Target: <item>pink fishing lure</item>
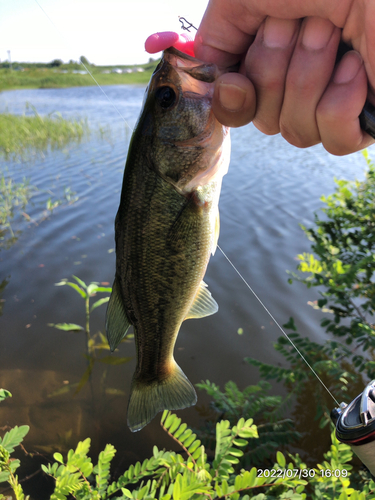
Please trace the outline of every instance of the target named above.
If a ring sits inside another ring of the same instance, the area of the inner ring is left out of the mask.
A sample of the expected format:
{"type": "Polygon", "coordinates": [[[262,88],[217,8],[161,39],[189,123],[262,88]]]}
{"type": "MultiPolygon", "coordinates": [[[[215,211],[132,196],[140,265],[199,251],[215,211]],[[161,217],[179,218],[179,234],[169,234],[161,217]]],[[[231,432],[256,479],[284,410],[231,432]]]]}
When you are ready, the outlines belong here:
{"type": "Polygon", "coordinates": [[[150,35],[147,39],[145,43],[145,49],[147,53],[153,54],[164,50],[172,46],[184,53],[191,56],[195,57],[194,50],[194,37],[190,34],[187,33],[179,34],[175,32],[162,32],[150,35]]]}

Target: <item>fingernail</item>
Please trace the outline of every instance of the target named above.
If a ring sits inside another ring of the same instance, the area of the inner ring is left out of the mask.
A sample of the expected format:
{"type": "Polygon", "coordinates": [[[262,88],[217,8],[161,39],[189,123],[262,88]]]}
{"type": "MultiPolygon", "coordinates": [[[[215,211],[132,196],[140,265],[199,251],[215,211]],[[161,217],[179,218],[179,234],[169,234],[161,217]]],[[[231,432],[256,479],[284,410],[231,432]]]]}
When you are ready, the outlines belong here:
{"type": "Polygon", "coordinates": [[[239,111],[242,107],[245,101],[246,97],[246,91],[234,84],[219,83],[219,99],[221,106],[230,111],[239,111]]]}
{"type": "Polygon", "coordinates": [[[263,36],[263,44],[270,48],[284,48],[288,46],[291,42],[296,29],[296,22],[293,20],[286,20],[274,18],[267,18],[265,22],[263,36]]]}
{"type": "Polygon", "coordinates": [[[357,74],[363,63],[362,57],[357,51],[351,51],[345,54],[338,67],[334,75],[333,81],[337,84],[344,84],[349,82],[354,79],[357,74]]]}
{"type": "Polygon", "coordinates": [[[334,29],[334,25],[329,21],[325,19],[317,17],[311,17],[306,20],[304,27],[302,38],[302,43],[307,49],[312,50],[319,50],[324,48],[328,43],[332,35],[334,29]]]}

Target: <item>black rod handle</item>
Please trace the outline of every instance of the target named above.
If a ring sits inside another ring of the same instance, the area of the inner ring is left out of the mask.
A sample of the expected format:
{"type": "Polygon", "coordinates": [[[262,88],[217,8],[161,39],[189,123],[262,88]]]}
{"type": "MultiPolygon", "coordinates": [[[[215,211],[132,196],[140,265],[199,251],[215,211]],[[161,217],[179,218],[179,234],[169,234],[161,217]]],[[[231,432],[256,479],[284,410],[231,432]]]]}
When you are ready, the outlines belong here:
{"type": "MultiPolygon", "coordinates": [[[[367,99],[366,102],[359,116],[361,128],[375,139],[375,106],[370,103],[367,99]]],[[[342,41],[341,41],[339,45],[337,54],[336,59],[336,64],[342,59],[343,55],[352,49],[352,47],[342,41]]]]}
{"type": "Polygon", "coordinates": [[[359,116],[360,124],[361,128],[375,139],[375,106],[373,105],[368,101],[367,100],[362,111],[360,115],[359,116]]]}

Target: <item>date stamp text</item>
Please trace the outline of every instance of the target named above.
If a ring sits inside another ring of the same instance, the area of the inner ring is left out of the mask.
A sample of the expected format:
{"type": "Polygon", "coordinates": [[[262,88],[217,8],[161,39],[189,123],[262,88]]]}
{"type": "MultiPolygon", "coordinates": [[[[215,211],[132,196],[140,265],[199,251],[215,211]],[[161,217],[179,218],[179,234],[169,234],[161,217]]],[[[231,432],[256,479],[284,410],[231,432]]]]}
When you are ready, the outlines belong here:
{"type": "Polygon", "coordinates": [[[327,469],[322,469],[318,470],[306,468],[307,469],[289,468],[284,468],[282,469],[257,469],[257,477],[274,478],[305,479],[317,477],[327,477],[325,478],[334,477],[338,478],[341,477],[347,477],[349,472],[345,469],[337,469],[333,470],[327,469]]]}

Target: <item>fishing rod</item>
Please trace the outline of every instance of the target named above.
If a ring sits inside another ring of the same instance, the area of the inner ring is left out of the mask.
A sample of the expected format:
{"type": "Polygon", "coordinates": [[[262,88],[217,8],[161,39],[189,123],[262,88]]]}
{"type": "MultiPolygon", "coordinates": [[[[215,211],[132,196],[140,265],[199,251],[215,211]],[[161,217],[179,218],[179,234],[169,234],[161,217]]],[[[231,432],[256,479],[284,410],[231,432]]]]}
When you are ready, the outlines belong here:
{"type": "MultiPolygon", "coordinates": [[[[261,305],[303,360],[337,405],[331,412],[331,418],[336,428],[336,436],[338,440],[349,445],[354,452],[375,477],[375,380],[371,381],[359,395],[349,404],[338,402],[308,362],[271,313],[222,249],[218,246],[221,252],[261,305]]],[[[375,107],[367,99],[359,117],[361,128],[375,139],[375,107]]],[[[82,61],[80,61],[93,80],[124,121],[126,126],[130,128],[121,113],[82,61]]],[[[196,30],[195,26],[183,17],[179,17],[182,29],[188,31],[192,28],[196,30]]],[[[344,54],[352,48],[340,42],[337,60],[338,62],[344,54]]],[[[37,0],[34,0],[58,32],[66,43],[65,37],[61,33],[37,0]]]]}

